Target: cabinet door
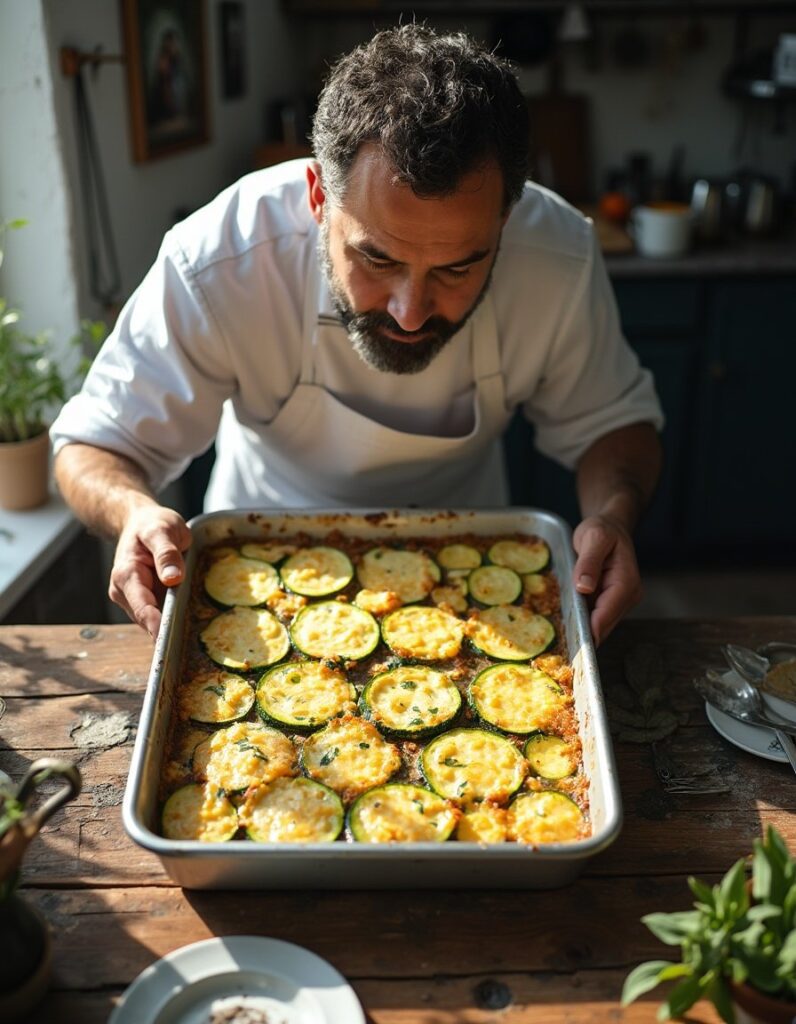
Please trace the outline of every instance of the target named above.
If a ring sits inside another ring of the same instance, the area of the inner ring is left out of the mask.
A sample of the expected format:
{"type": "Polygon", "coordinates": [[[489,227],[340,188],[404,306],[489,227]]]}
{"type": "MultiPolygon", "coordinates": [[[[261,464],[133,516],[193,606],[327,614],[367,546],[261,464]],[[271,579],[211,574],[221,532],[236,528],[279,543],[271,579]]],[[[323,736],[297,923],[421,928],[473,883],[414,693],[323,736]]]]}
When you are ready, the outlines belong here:
{"type": "Polygon", "coordinates": [[[740,548],[763,557],[767,553],[784,557],[786,548],[793,551],[796,487],[796,283],[792,277],[765,280],[749,280],[716,284],[714,321],[700,387],[700,432],[692,439],[695,459],[688,534],[703,548],[740,548]]]}

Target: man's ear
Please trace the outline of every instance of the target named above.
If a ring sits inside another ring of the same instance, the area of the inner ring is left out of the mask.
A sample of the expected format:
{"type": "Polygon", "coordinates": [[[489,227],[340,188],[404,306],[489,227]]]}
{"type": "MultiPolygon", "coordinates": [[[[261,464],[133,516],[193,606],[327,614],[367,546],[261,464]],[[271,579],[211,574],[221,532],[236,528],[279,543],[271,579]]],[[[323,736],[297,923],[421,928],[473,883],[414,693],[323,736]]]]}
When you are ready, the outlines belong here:
{"type": "Polygon", "coordinates": [[[316,161],[311,161],[307,166],[306,172],[308,191],[308,200],[311,214],[319,225],[323,219],[323,212],[326,199],[326,194],[322,184],[321,171],[320,164],[316,161]]]}

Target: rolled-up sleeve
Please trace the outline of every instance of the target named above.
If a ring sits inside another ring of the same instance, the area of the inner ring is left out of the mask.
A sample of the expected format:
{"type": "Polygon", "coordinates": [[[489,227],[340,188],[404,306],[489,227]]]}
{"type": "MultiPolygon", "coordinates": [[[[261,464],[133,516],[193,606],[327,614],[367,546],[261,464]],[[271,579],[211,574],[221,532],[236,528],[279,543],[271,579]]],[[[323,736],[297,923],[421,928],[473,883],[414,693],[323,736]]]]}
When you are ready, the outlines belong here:
{"type": "Polygon", "coordinates": [[[542,453],[572,469],[592,443],[613,430],[639,422],[649,422],[659,430],[663,427],[663,416],[651,373],[640,365],[639,360],[622,335],[616,303],[602,258],[592,230],[589,253],[547,356],[542,377],[531,398],[522,405],[524,414],[536,427],[536,446],[542,453]]]}
{"type": "Polygon", "coordinates": [[[215,436],[223,402],[236,389],[225,342],[205,296],[174,236],[168,235],[154,265],[122,311],[113,330],[93,364],[80,393],[65,405],[50,430],[55,453],[72,442],[94,445],[129,457],[143,469],[156,492],[181,474],[194,456],[207,449],[215,436]]]}

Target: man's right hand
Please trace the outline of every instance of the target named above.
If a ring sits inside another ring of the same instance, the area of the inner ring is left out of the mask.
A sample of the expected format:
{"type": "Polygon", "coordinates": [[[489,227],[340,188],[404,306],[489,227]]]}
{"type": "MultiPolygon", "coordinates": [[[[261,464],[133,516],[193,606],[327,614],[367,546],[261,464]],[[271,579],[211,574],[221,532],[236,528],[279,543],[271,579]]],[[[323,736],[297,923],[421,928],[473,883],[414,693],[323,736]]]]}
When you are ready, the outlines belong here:
{"type": "Polygon", "coordinates": [[[120,534],[110,578],[109,597],[126,612],[131,619],[147,631],[154,640],[157,636],[161,621],[161,606],[165,587],[170,587],[182,582],[185,568],[183,554],[191,544],[191,533],[183,519],[177,512],[159,505],[144,505],[131,512],[120,534]]]}

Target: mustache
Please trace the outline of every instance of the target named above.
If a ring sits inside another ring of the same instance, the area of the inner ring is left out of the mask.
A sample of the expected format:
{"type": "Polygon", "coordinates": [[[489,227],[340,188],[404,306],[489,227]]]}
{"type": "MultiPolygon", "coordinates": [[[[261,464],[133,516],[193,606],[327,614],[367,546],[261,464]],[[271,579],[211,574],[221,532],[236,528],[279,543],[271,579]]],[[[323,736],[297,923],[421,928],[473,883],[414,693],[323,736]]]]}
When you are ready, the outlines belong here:
{"type": "Polygon", "coordinates": [[[369,332],[380,329],[386,329],[397,336],[410,340],[414,338],[421,338],[425,341],[429,336],[448,337],[455,325],[442,317],[430,317],[417,331],[408,331],[402,328],[392,316],[386,312],[376,311],[357,313],[346,311],[342,317],[346,326],[369,332]]]}

